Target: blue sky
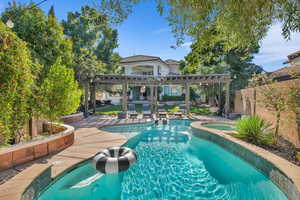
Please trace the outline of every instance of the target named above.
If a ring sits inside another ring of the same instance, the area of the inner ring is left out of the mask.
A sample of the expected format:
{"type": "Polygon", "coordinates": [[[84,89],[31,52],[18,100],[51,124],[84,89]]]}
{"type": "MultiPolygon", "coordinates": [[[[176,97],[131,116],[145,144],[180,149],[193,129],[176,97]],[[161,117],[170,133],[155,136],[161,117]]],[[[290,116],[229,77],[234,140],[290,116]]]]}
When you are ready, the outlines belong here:
{"type": "MultiPolygon", "coordinates": [[[[140,54],[158,56],[164,59],[183,59],[185,55],[189,52],[190,41],[187,41],[183,46],[176,49],[169,48],[176,42],[171,32],[171,27],[168,26],[168,21],[157,13],[154,1],[141,1],[143,2],[134,7],[134,11],[122,24],[116,27],[119,32],[119,46],[117,50],[120,54],[123,57],[140,54]]],[[[282,37],[280,24],[275,24],[269,31],[266,37],[262,42],[260,52],[255,56],[254,63],[262,66],[267,71],[272,71],[282,67],[287,55],[300,49],[300,33],[293,33],[290,41],[285,41],[282,37]]],[[[74,11],[79,10],[82,5],[90,4],[93,0],[49,0],[40,7],[46,11],[48,11],[51,5],[54,5],[56,14],[59,19],[66,19],[68,11],[74,11]]],[[[9,0],[0,0],[0,13],[6,7],[9,0]]],[[[22,2],[28,2],[31,0],[16,0],[22,2]]],[[[40,2],[40,0],[32,0],[35,2],[40,2]]]]}

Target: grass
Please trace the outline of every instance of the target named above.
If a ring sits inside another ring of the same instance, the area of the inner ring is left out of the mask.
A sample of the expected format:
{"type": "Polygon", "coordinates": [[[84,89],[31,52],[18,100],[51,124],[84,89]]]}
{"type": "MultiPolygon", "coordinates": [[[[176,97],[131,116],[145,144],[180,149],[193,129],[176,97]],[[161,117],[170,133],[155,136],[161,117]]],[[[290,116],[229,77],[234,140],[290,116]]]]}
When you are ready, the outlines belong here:
{"type": "MultiPolygon", "coordinates": [[[[117,115],[120,112],[122,112],[122,105],[113,105],[109,107],[99,108],[96,111],[97,114],[113,115],[117,115]]],[[[201,115],[208,115],[213,114],[208,108],[204,108],[194,107],[192,106],[190,110],[192,112],[190,113],[201,115]]],[[[165,105],[164,107],[169,113],[173,113],[179,110],[179,106],[175,106],[165,105]]],[[[142,104],[137,104],[135,105],[137,113],[142,113],[142,104]]]]}

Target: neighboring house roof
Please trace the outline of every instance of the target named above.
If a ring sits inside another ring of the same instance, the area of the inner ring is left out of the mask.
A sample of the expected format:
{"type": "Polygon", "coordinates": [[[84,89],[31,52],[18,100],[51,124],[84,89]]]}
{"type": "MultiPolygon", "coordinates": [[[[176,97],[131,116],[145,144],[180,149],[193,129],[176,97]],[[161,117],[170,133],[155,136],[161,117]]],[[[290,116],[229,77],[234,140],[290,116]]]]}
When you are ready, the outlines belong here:
{"type": "Polygon", "coordinates": [[[300,56],[300,50],[298,51],[297,51],[293,53],[288,55],[287,58],[288,56],[288,61],[286,61],[282,64],[287,64],[291,62],[291,60],[295,58],[300,56]]]}
{"type": "Polygon", "coordinates": [[[136,62],[147,61],[151,61],[158,60],[164,62],[160,57],[152,56],[138,55],[134,55],[136,56],[132,56],[126,57],[121,59],[121,63],[127,63],[136,62]]]}
{"type": "Polygon", "coordinates": [[[291,78],[290,76],[291,70],[296,70],[294,71],[298,74],[300,74],[300,65],[295,65],[297,66],[288,67],[284,67],[273,72],[268,73],[276,79],[281,81],[286,80],[292,79],[291,78]]]}
{"type": "Polygon", "coordinates": [[[172,59],[167,59],[169,60],[165,60],[165,63],[169,64],[174,65],[174,64],[179,65],[180,62],[172,59]]]}
{"type": "Polygon", "coordinates": [[[289,59],[292,59],[297,57],[300,56],[300,50],[298,51],[297,51],[287,56],[289,59]]]}
{"type": "Polygon", "coordinates": [[[172,59],[168,59],[164,61],[159,57],[155,56],[138,55],[134,55],[136,56],[131,56],[123,58],[122,58],[120,63],[122,64],[138,62],[149,61],[159,61],[165,64],[170,67],[172,66],[170,65],[179,65],[179,61],[174,60],[172,59]]]}

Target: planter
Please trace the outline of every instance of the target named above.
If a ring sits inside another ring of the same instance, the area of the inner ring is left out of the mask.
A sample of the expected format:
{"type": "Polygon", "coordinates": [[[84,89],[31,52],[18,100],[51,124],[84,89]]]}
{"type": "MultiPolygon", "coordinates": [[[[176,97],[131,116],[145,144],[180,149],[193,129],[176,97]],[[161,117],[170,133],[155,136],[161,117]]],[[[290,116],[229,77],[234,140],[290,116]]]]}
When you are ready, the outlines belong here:
{"type": "Polygon", "coordinates": [[[22,164],[29,162],[41,157],[58,152],[70,146],[74,143],[74,128],[70,126],[61,124],[65,129],[65,130],[61,132],[54,135],[49,136],[27,142],[17,144],[0,150],[0,171],[22,164]]]}
{"type": "Polygon", "coordinates": [[[81,113],[77,113],[69,115],[64,115],[66,116],[61,117],[61,120],[65,123],[70,123],[79,121],[83,119],[84,119],[84,115],[82,111],[81,113]]]}

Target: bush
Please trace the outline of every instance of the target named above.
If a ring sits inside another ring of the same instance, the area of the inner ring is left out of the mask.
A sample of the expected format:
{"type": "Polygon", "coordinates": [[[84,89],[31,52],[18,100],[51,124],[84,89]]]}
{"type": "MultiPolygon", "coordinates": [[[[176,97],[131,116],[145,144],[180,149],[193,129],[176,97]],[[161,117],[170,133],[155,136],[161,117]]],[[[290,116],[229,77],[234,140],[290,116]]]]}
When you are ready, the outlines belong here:
{"type": "Polygon", "coordinates": [[[32,75],[33,67],[32,63],[30,59],[30,54],[25,42],[18,38],[0,19],[0,132],[6,145],[12,142],[18,142],[23,137],[25,132],[23,128],[25,124],[30,117],[31,110],[30,107],[30,101],[32,93],[31,91],[34,81],[34,76],[32,75]]]}
{"type": "Polygon", "coordinates": [[[199,115],[207,115],[214,114],[208,109],[210,108],[205,108],[201,107],[203,108],[199,107],[191,107],[190,110],[191,113],[199,115]]]}
{"type": "Polygon", "coordinates": [[[74,73],[72,69],[69,69],[62,65],[56,64],[51,66],[49,71],[47,75],[43,81],[39,90],[37,110],[39,111],[41,115],[46,117],[52,121],[53,121],[62,116],[67,114],[74,113],[78,107],[80,103],[80,98],[83,92],[78,88],[78,84],[74,77],[74,73]]]}
{"type": "Polygon", "coordinates": [[[183,96],[162,96],[162,101],[184,101],[185,99],[185,97],[183,96]]]}
{"type": "Polygon", "coordinates": [[[296,159],[299,163],[300,161],[300,152],[297,152],[296,155],[296,159]]]}
{"type": "Polygon", "coordinates": [[[272,145],[273,143],[272,133],[270,128],[271,124],[266,122],[266,121],[257,116],[252,116],[248,117],[244,117],[239,120],[238,121],[236,125],[236,129],[238,133],[235,135],[236,137],[258,145],[272,145]]]}

